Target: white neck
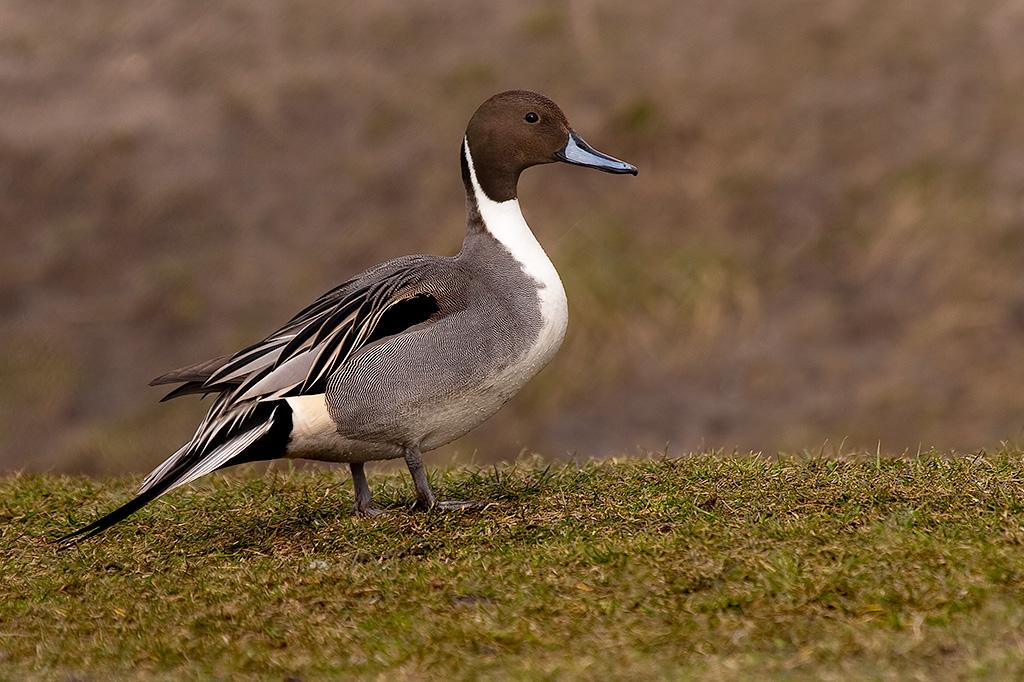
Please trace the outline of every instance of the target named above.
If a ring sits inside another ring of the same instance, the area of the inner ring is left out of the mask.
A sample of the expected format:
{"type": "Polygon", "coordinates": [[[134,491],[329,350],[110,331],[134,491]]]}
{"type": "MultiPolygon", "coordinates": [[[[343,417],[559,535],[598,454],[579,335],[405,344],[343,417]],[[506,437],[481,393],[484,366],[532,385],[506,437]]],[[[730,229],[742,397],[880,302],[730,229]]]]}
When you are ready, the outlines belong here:
{"type": "Polygon", "coordinates": [[[561,284],[553,265],[524,218],[517,198],[499,202],[494,201],[488,197],[479,183],[467,140],[464,140],[464,148],[474,196],[485,230],[507,249],[520,264],[525,272],[542,284],[547,285],[552,279],[561,284]]]}
{"type": "Polygon", "coordinates": [[[491,235],[518,261],[524,273],[537,281],[540,287],[538,292],[544,324],[540,339],[541,343],[551,343],[556,350],[564,335],[568,317],[566,296],[559,276],[550,260],[523,217],[517,198],[501,202],[495,202],[487,196],[478,181],[467,139],[463,145],[474,196],[485,230],[491,235]]]}

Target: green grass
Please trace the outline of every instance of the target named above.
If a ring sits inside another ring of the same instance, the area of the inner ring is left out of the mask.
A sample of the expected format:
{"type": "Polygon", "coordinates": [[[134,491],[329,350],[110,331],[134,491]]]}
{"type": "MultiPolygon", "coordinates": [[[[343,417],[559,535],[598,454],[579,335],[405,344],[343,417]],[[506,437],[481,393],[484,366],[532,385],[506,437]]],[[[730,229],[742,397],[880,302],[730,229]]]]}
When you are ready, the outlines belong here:
{"type": "Polygon", "coordinates": [[[1021,677],[1024,668],[1024,453],[1012,451],[986,455],[900,459],[723,457],[712,455],[550,467],[532,461],[493,470],[455,469],[437,474],[434,487],[444,496],[495,501],[482,513],[421,513],[408,511],[412,488],[401,473],[377,475],[370,480],[388,515],[370,520],[352,517],[348,475],[310,471],[215,479],[157,502],[95,541],[61,553],[46,541],[126,498],[135,480],[99,481],[38,475],[0,478],[0,678],[302,678],[646,678],[783,679],[1021,677]]]}

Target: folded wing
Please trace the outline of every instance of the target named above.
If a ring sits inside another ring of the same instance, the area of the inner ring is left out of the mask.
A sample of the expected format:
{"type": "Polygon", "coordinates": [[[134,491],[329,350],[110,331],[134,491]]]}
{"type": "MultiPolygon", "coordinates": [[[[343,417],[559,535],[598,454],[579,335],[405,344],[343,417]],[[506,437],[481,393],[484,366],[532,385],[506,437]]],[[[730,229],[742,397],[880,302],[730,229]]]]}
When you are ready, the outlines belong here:
{"type": "Polygon", "coordinates": [[[237,401],[323,392],[326,379],[356,351],[380,338],[398,333],[429,320],[439,312],[438,303],[428,283],[437,266],[433,257],[408,257],[378,267],[329,291],[266,338],[231,355],[213,359],[169,372],[153,380],[150,385],[182,384],[167,395],[164,400],[188,394],[231,393],[237,401]]]}
{"type": "Polygon", "coordinates": [[[291,429],[291,412],[283,398],[324,393],[329,379],[353,354],[378,340],[433,321],[441,314],[436,292],[444,284],[440,258],[414,256],[381,265],[326,293],[268,337],[234,354],[196,364],[170,372],[152,381],[153,385],[180,383],[165,399],[188,393],[217,394],[216,399],[192,439],[145,477],[135,499],[63,539],[68,544],[98,534],[164,493],[218,469],[244,462],[282,457],[291,429]]]}

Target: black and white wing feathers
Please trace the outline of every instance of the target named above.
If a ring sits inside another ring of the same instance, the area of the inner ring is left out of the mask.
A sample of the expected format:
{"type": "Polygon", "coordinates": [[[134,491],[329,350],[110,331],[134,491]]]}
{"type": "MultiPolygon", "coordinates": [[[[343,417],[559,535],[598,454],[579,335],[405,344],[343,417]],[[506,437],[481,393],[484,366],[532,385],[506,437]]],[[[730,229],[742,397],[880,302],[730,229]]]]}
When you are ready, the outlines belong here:
{"type": "Polygon", "coordinates": [[[154,380],[153,384],[183,383],[164,399],[192,393],[230,393],[239,401],[321,393],[325,389],[326,381],[356,351],[382,337],[395,334],[428,320],[439,311],[437,299],[430,286],[424,286],[437,266],[437,258],[413,256],[380,266],[327,292],[268,337],[232,355],[174,371],[154,380]]]}
{"type": "Polygon", "coordinates": [[[283,398],[324,393],[329,379],[356,352],[379,339],[397,334],[436,318],[440,314],[438,266],[441,258],[413,256],[380,265],[324,294],[268,337],[231,355],[178,369],[154,380],[153,384],[182,383],[164,399],[191,393],[218,395],[192,439],[148,475],[133,500],[80,530],[62,538],[62,542],[73,543],[99,533],[165,493],[220,468],[239,463],[282,456],[292,427],[291,413],[283,398]]]}

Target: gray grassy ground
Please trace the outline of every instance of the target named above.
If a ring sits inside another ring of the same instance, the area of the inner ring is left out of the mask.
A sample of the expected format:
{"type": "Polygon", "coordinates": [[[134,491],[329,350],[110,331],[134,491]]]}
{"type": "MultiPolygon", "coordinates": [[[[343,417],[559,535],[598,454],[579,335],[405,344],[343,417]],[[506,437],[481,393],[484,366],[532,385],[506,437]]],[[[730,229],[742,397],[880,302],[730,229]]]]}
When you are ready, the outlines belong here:
{"type": "Polygon", "coordinates": [[[419,514],[408,511],[410,487],[399,472],[371,479],[388,515],[370,520],[351,517],[348,478],[321,471],[218,478],[160,501],[98,540],[61,553],[46,541],[128,496],[133,481],[24,476],[0,480],[0,538],[4,552],[0,580],[0,678],[199,677],[241,675],[314,679],[341,673],[357,677],[548,678],[749,678],[767,673],[780,678],[1004,677],[1024,675],[1024,454],[1014,451],[957,458],[934,457],[876,461],[873,457],[781,459],[700,455],[679,459],[632,460],[546,468],[533,461],[494,470],[453,469],[438,475],[435,486],[444,495],[495,501],[495,506],[478,513],[419,514]]]}

